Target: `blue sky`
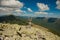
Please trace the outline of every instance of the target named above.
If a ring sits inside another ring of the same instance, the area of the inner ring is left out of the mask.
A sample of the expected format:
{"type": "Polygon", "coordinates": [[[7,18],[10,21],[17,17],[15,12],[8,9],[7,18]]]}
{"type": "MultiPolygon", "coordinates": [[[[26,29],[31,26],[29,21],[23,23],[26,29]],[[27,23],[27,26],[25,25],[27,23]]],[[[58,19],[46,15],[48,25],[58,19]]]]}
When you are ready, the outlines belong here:
{"type": "Polygon", "coordinates": [[[12,14],[18,16],[25,16],[38,17],[56,17],[60,18],[60,0],[0,0],[0,16],[3,15],[1,16],[5,15],[9,15],[12,14]]]}
{"type": "MultiPolygon", "coordinates": [[[[39,9],[37,5],[37,3],[42,3],[48,5],[49,9],[50,10],[46,10],[43,12],[48,12],[48,15],[59,16],[60,14],[60,9],[57,9],[56,6],[57,6],[56,3],[57,0],[19,0],[19,1],[24,3],[24,5],[22,9],[23,10],[27,12],[26,15],[30,14],[33,15],[35,11],[36,12],[40,10],[39,9]],[[34,12],[28,12],[27,8],[29,8],[34,12]]],[[[43,15],[45,15],[44,13],[43,15]]],[[[40,15],[41,17],[41,14],[40,15]]],[[[38,16],[39,16],[39,15],[38,14],[38,16]]]]}

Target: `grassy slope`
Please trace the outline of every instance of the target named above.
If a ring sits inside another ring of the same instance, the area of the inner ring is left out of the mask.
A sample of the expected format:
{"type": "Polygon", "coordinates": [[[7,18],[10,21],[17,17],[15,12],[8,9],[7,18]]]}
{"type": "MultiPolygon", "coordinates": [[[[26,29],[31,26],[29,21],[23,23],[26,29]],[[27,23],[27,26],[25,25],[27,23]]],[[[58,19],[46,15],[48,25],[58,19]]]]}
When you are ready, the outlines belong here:
{"type": "Polygon", "coordinates": [[[46,22],[49,20],[45,19],[33,19],[32,23],[33,21],[33,23],[44,27],[50,29],[50,31],[58,35],[60,35],[60,21],[56,20],[56,22],[51,22],[53,23],[46,22]]]}

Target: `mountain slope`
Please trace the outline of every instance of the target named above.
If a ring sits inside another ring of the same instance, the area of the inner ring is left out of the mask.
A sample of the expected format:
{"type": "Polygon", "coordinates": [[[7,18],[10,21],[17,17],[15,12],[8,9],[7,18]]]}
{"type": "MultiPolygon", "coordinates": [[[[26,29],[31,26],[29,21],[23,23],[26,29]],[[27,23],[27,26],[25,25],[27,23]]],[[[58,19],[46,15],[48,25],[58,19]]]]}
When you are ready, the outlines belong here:
{"type": "Polygon", "coordinates": [[[49,29],[54,33],[58,35],[60,35],[60,19],[58,18],[50,18],[40,17],[36,17],[38,18],[33,18],[33,22],[32,20],[33,23],[44,27],[49,29]]]}
{"type": "Polygon", "coordinates": [[[9,16],[1,16],[0,19],[0,23],[7,23],[16,24],[25,25],[29,24],[25,21],[23,21],[25,20],[20,18],[22,17],[11,15],[7,15],[9,16]]]}
{"type": "MultiPolygon", "coordinates": [[[[33,23],[37,25],[39,25],[48,29],[52,32],[58,35],[60,35],[60,19],[58,18],[50,18],[40,17],[36,17],[38,18],[34,18],[32,19],[32,23],[33,23]]],[[[0,19],[0,23],[6,23],[15,24],[24,25],[28,25],[28,19],[27,21],[28,18],[27,17],[23,17],[19,16],[10,15],[8,16],[1,16],[0,19]]]]}
{"type": "Polygon", "coordinates": [[[8,39],[9,40],[60,40],[60,37],[59,36],[52,33],[47,29],[41,26],[40,26],[33,24],[34,25],[29,27],[28,25],[22,26],[24,25],[12,24],[6,24],[0,23],[0,29],[2,29],[3,31],[0,30],[0,37],[4,38],[4,40],[8,39]],[[8,30],[8,31],[7,32],[7,30],[8,30]]]}

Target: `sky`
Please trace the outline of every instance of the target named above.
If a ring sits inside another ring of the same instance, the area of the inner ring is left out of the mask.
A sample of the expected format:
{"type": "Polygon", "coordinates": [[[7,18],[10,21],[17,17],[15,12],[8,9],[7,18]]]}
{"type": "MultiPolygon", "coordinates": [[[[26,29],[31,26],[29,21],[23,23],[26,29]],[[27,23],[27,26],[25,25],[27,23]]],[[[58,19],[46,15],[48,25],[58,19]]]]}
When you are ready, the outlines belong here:
{"type": "Polygon", "coordinates": [[[60,0],[0,0],[0,16],[4,15],[8,15],[12,14],[18,16],[25,16],[38,17],[56,17],[60,18],[60,0]]]}

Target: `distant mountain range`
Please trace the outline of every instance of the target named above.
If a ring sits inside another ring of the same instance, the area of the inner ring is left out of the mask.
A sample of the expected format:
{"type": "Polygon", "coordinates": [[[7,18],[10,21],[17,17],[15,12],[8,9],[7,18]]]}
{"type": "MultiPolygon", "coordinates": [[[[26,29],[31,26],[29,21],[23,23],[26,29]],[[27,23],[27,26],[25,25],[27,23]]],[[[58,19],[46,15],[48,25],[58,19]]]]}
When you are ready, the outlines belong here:
{"type": "MultiPolygon", "coordinates": [[[[32,19],[32,23],[42,26],[46,28],[51,29],[49,30],[56,34],[60,35],[60,18],[52,18],[40,17],[33,17],[32,19]]],[[[7,15],[9,16],[0,16],[0,23],[8,23],[15,24],[24,25],[28,25],[28,17],[17,16],[11,15],[7,15]]]]}

